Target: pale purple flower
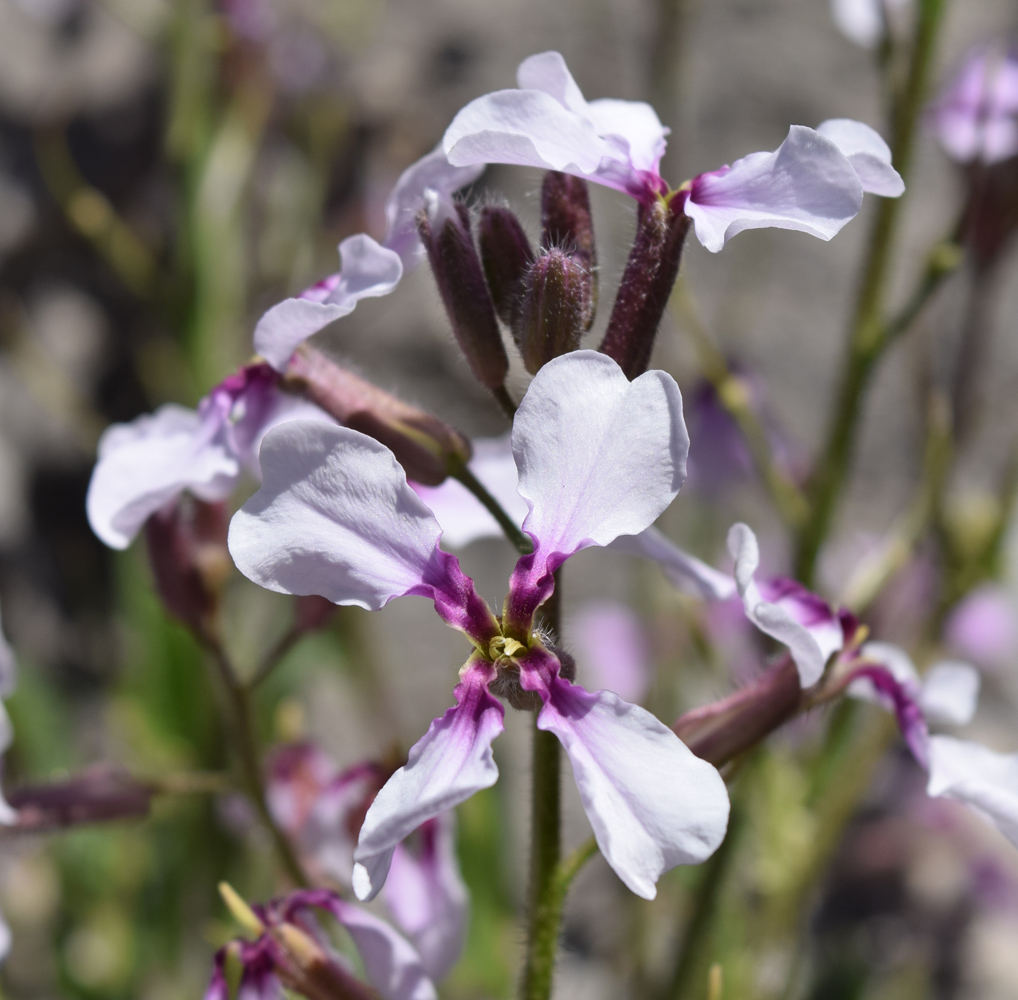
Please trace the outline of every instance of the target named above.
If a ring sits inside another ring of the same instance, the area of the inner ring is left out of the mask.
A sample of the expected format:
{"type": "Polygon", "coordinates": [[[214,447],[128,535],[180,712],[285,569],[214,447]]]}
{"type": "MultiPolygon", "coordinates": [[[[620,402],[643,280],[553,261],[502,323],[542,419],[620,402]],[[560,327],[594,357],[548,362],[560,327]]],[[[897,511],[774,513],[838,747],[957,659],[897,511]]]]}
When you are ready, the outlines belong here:
{"type": "Polygon", "coordinates": [[[437,993],[415,949],[383,920],[323,889],[300,890],[264,905],[251,906],[252,915],[261,925],[261,932],[255,941],[240,939],[216,952],[212,977],[204,1000],[231,1000],[225,973],[227,950],[231,950],[243,968],[237,996],[243,1000],[283,1000],[283,983],[292,989],[300,986],[301,976],[310,973],[304,964],[309,958],[325,971],[338,995],[365,999],[373,995],[353,975],[346,962],[330,949],[316,923],[312,912],[316,909],[330,913],[350,936],[361,959],[367,980],[383,1000],[435,1000],[437,993]],[[296,957],[287,946],[292,939],[287,933],[296,931],[304,951],[296,957]]]}
{"type": "Polygon", "coordinates": [[[474,100],[458,113],[442,140],[449,162],[459,166],[505,163],[562,171],[625,192],[646,205],[660,198],[679,199],[702,245],[717,253],[732,236],[746,229],[769,227],[800,230],[828,241],[860,211],[864,190],[894,198],[904,192],[903,182],[892,166],[889,148],[872,128],[843,118],[825,122],[816,130],[794,124],[778,151],[749,154],[731,165],[697,176],[674,192],[658,173],[668,134],[649,104],[614,100],[586,101],[558,52],[545,52],[525,59],[517,73],[519,88],[494,92],[474,100]]]}
{"type": "MultiPolygon", "coordinates": [[[[277,748],[270,765],[266,796],[274,818],[297,844],[303,857],[325,876],[348,888],[350,884],[354,851],[365,812],[393,770],[368,761],[340,771],[332,760],[314,744],[302,743],[277,748]]],[[[460,956],[465,941],[469,900],[455,853],[455,818],[450,811],[425,822],[410,840],[397,845],[383,893],[386,905],[398,927],[407,935],[419,953],[428,975],[437,982],[446,976],[460,956]]]]}
{"type": "Polygon", "coordinates": [[[376,895],[384,882],[396,846],[414,830],[498,779],[490,742],[502,731],[504,710],[494,692],[520,704],[539,704],[537,727],[555,733],[566,749],[586,812],[603,855],[622,880],[637,894],[652,899],[657,878],[672,866],[703,861],[721,843],[727,822],[728,797],[717,770],[694,756],[655,716],[607,691],[591,694],[560,675],[560,660],[535,628],[535,614],[554,589],[553,573],[573,552],[645,530],[673,500],[682,482],[688,446],[677,385],[666,373],[652,370],[630,383],[614,361],[596,352],[578,351],[552,360],[537,374],[515,416],[512,441],[521,495],[530,508],[523,525],[536,549],[516,563],[501,620],[496,618],[453,557],[437,547],[443,529],[410,487],[392,454],[377,442],[349,429],[292,421],[266,436],[261,454],[265,485],[233,518],[229,546],[240,571],[268,589],[295,594],[319,593],[338,603],[378,609],[396,597],[413,594],[430,597],[443,620],[465,633],[474,645],[454,693],[456,704],[434,722],[368,809],[355,854],[354,888],[361,899],[376,895]]]}
{"type": "Polygon", "coordinates": [[[838,28],[848,39],[865,48],[876,48],[894,29],[911,5],[912,0],[831,0],[831,11],[833,20],[838,28]]]}
{"type": "Polygon", "coordinates": [[[640,702],[649,689],[651,680],[650,653],[647,636],[642,621],[630,607],[614,601],[596,601],[585,605],[565,623],[565,636],[575,654],[581,674],[585,673],[594,687],[610,690],[627,701],[640,702]]]}
{"type": "Polygon", "coordinates": [[[416,265],[420,249],[416,226],[416,215],[424,208],[438,212],[450,209],[454,193],[476,180],[485,166],[452,167],[439,147],[411,165],[399,178],[386,203],[387,234],[381,245],[365,233],[352,236],[339,243],[341,270],[313,285],[295,297],[286,299],[272,307],[259,320],[254,332],[254,350],[277,370],[284,370],[289,359],[300,343],[332,322],[351,313],[362,298],[386,296],[398,285],[404,271],[416,265]]]}
{"type": "Polygon", "coordinates": [[[326,420],[330,419],[315,406],[279,391],[277,374],[265,363],[246,366],[220,383],[192,410],[170,403],[129,423],[113,425],[105,431],[98,445],[98,460],[91,479],[86,500],[87,515],[93,531],[108,547],[126,549],[150,516],[187,490],[203,501],[219,501],[230,495],[245,470],[258,477],[257,449],[264,433],[278,422],[297,416],[326,420]]]}
{"type": "Polygon", "coordinates": [[[945,625],[944,637],[958,654],[983,666],[1000,670],[1011,666],[1018,658],[1018,602],[1003,587],[989,584],[976,589],[960,602],[952,612],[945,625]]]}
{"type": "Polygon", "coordinates": [[[1003,50],[997,45],[983,45],[970,52],[961,69],[930,109],[932,127],[940,144],[949,156],[960,163],[978,162],[988,165],[1008,159],[1018,154],[1018,54],[1012,49],[1003,50]]]}

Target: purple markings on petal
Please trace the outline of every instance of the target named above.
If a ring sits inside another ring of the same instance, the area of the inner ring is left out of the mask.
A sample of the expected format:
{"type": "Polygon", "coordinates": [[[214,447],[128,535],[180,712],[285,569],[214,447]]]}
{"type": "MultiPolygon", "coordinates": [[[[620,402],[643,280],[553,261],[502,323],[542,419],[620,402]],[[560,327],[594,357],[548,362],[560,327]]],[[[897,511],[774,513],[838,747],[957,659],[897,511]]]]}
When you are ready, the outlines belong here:
{"type": "Polygon", "coordinates": [[[853,681],[848,690],[850,695],[876,701],[893,712],[903,737],[914,757],[921,766],[928,767],[929,732],[922,710],[917,700],[918,692],[913,685],[900,679],[884,665],[864,664],[853,671],[853,681]],[[866,689],[867,695],[861,694],[866,689]]]}
{"type": "Polygon", "coordinates": [[[268,310],[259,321],[254,332],[254,350],[279,371],[285,370],[287,362],[300,343],[335,320],[351,313],[362,298],[383,296],[395,289],[404,271],[399,253],[379,244],[366,234],[358,234],[344,240],[338,247],[342,265],[340,272],[312,286],[299,296],[284,300],[268,310]]]}
{"type": "Polygon", "coordinates": [[[724,782],[714,767],[694,756],[672,731],[648,712],[605,690],[593,694],[552,674],[524,669],[520,675],[524,687],[537,690],[545,703],[538,716],[537,727],[556,734],[568,754],[581,799],[602,854],[619,877],[637,896],[654,899],[658,877],[675,865],[700,863],[711,855],[724,838],[730,804],[724,782]]]}
{"type": "Polygon", "coordinates": [[[629,702],[639,702],[647,692],[651,679],[649,644],[642,622],[630,608],[616,602],[601,601],[586,604],[566,622],[565,636],[577,660],[580,675],[593,689],[607,689],[629,702]]]}
{"type": "Polygon", "coordinates": [[[226,955],[226,948],[220,948],[216,953],[213,960],[213,970],[209,985],[204,995],[204,1000],[230,1000],[230,990],[224,972],[224,967],[226,955]]]}
{"type": "Polygon", "coordinates": [[[777,151],[752,153],[733,164],[695,178],[685,202],[684,211],[693,221],[697,238],[711,252],[719,252],[727,241],[744,230],[771,227],[801,231],[828,241],[858,213],[862,203],[863,187],[855,169],[835,143],[812,129],[802,126],[793,126],[777,151]]]}
{"type": "Polygon", "coordinates": [[[432,723],[425,735],[410,751],[407,764],[398,770],[380,791],[366,815],[355,854],[354,889],[360,899],[372,899],[384,883],[395,846],[423,823],[452,808],[478,791],[494,784],[499,774],[492,756],[491,742],[503,729],[504,708],[486,689],[495,674],[490,662],[470,660],[462,673],[461,683],[455,689],[456,705],[432,723]]]}

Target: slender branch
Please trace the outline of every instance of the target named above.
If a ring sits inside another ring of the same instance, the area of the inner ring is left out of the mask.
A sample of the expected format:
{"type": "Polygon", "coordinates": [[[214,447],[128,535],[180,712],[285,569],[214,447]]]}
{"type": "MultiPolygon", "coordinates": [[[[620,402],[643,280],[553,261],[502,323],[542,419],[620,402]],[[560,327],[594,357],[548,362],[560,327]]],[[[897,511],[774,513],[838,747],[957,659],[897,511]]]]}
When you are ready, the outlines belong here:
{"type": "Polygon", "coordinates": [[[465,463],[457,466],[451,475],[471,492],[484,506],[496,520],[508,539],[521,554],[526,555],[533,552],[533,541],[519,528],[497,500],[474,475],[465,463]]]}
{"type": "Polygon", "coordinates": [[[307,632],[294,622],[290,627],[264,657],[255,672],[247,682],[246,686],[249,691],[253,691],[270,675],[286,656],[307,632]]]}
{"type": "MultiPolygon", "coordinates": [[[[840,384],[832,417],[811,485],[811,512],[797,539],[796,577],[807,586],[811,585],[819,550],[828,534],[853,453],[862,401],[875,367],[890,342],[883,314],[891,252],[903,199],[881,199],[872,233],[840,384]]],[[[916,127],[927,87],[933,52],[947,0],[921,0],[908,76],[896,110],[892,148],[894,165],[904,177],[908,175],[916,127]]]]}

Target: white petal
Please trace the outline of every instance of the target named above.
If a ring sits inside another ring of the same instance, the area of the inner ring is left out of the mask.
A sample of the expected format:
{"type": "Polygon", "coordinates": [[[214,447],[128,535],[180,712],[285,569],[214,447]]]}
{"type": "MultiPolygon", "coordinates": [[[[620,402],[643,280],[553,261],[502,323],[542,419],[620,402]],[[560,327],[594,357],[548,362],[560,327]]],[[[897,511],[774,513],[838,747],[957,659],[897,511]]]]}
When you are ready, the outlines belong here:
{"type": "Polygon", "coordinates": [[[636,535],[619,536],[609,547],[614,550],[645,557],[657,562],[667,579],[680,591],[705,600],[726,600],[736,593],[735,580],[730,576],[720,572],[680,548],[653,526],[636,535]]]}
{"type": "Polygon", "coordinates": [[[16,681],[16,663],[13,652],[6,639],[0,623],[0,698],[6,698],[13,692],[16,681]]]}
{"type": "Polygon", "coordinates": [[[423,823],[452,808],[478,791],[494,784],[499,774],[491,751],[491,742],[503,729],[504,709],[487,690],[491,666],[471,665],[455,690],[457,704],[431,723],[427,733],[409,752],[407,764],[396,772],[383,787],[367,812],[356,849],[353,882],[355,892],[361,900],[374,898],[384,882],[395,846],[423,823]]]}
{"type": "Polygon", "coordinates": [[[890,149],[880,135],[868,125],[851,119],[831,119],[821,123],[817,130],[822,135],[832,140],[849,160],[858,175],[864,191],[887,197],[899,197],[905,190],[904,181],[892,165],[890,149]]]}
{"type": "Polygon", "coordinates": [[[387,448],[357,431],[324,423],[293,419],[275,428],[265,436],[260,454],[264,486],[235,515],[230,525],[229,549],[240,571],[269,590],[299,595],[318,594],[338,604],[349,604],[375,610],[424,583],[440,533],[438,522],[407,484],[404,472],[387,448]]]}
{"type": "Polygon", "coordinates": [[[398,253],[380,245],[364,233],[346,239],[339,244],[341,267],[335,286],[321,299],[301,296],[287,299],[270,308],[259,321],[254,332],[254,350],[280,372],[285,370],[288,360],[300,343],[335,320],[351,313],[362,298],[384,296],[394,289],[402,276],[403,265],[398,253]]]}
{"type": "Polygon", "coordinates": [[[973,717],[976,710],[980,685],[980,676],[977,670],[965,662],[943,661],[935,664],[929,668],[923,677],[919,703],[928,721],[951,725],[966,725],[973,717]]]}
{"type": "Polygon", "coordinates": [[[441,145],[410,166],[401,174],[386,203],[387,232],[385,246],[396,252],[403,261],[403,266],[408,269],[416,263],[419,240],[417,234],[416,217],[425,203],[425,192],[433,192],[440,200],[450,203],[454,193],[472,183],[482,174],[486,164],[482,163],[465,166],[450,165],[441,145]]]}
{"type": "Polygon", "coordinates": [[[874,48],[882,39],[886,30],[883,9],[883,0],[831,0],[831,13],[836,26],[848,39],[865,48],[874,48]]]}
{"type": "MultiPolygon", "coordinates": [[[[475,496],[460,483],[450,477],[441,486],[429,487],[414,483],[413,488],[432,511],[442,528],[442,543],[453,549],[459,549],[480,538],[503,538],[503,531],[494,518],[475,496]]],[[[518,492],[518,476],[512,452],[510,434],[498,438],[472,440],[473,456],[468,464],[472,473],[500,504],[518,526],[522,524],[528,511],[527,505],[518,492]]]]}
{"type": "Polygon", "coordinates": [[[513,449],[520,477],[519,492],[531,508],[523,527],[537,539],[542,564],[590,545],[606,545],[621,535],[635,535],[649,527],[674,499],[685,477],[688,437],[683,420],[681,396],[673,378],[662,371],[649,371],[630,383],[613,360],[595,351],[579,351],[558,357],[543,367],[533,381],[516,414],[512,434],[513,449]]]}
{"type": "Polygon", "coordinates": [[[822,675],[826,661],[831,651],[821,647],[811,629],[798,621],[784,608],[777,604],[764,601],[753,578],[759,563],[759,550],[756,537],[747,525],[739,523],[730,528],[727,547],[735,562],[735,575],[737,587],[743,602],[747,617],[762,631],[787,647],[798,669],[801,684],[804,689],[816,683],[822,675]]]}
{"type": "Polygon", "coordinates": [[[657,174],[660,162],[667,145],[666,137],[670,131],[661,122],[652,106],[646,103],[611,99],[591,101],[587,108],[587,114],[601,136],[617,135],[627,143],[630,162],[635,169],[657,174]]]}
{"type": "Polygon", "coordinates": [[[616,873],[633,892],[645,899],[655,898],[657,878],[675,865],[700,863],[711,855],[724,838],[730,806],[724,782],[713,766],[695,756],[672,731],[651,714],[607,691],[592,694],[559,678],[552,679],[548,700],[538,716],[537,727],[554,733],[566,749],[585,811],[602,854],[616,873]]]}
{"type": "Polygon", "coordinates": [[[1000,830],[1012,844],[1018,847],[1018,754],[999,754],[980,744],[944,736],[933,736],[930,741],[930,773],[927,791],[929,795],[947,797],[967,804],[1000,830]]]}
{"type": "MultiPolygon", "coordinates": [[[[860,651],[864,659],[878,664],[884,667],[898,683],[918,699],[921,688],[920,676],[908,654],[902,649],[894,644],[874,641],[865,643],[860,651]]],[[[894,702],[878,691],[870,679],[866,677],[859,677],[852,681],[845,690],[850,697],[878,704],[890,712],[894,711],[894,702]]]]}
{"type": "Polygon", "coordinates": [[[547,51],[529,57],[521,62],[517,70],[518,88],[542,91],[550,95],[565,108],[578,114],[587,115],[588,105],[560,53],[556,51],[547,51]]]}
{"type": "Polygon", "coordinates": [[[414,855],[404,843],[395,849],[384,893],[385,901],[396,922],[417,948],[428,974],[436,981],[444,979],[461,955],[466,936],[469,896],[461,876],[455,850],[455,814],[447,811],[420,829],[420,852],[414,855]]]}
{"type": "Polygon", "coordinates": [[[190,490],[204,500],[224,499],[231,492],[240,473],[240,463],[215,436],[216,429],[204,425],[198,413],[170,404],[129,424],[112,426],[99,441],[99,459],[90,481],[86,502],[88,519],[93,531],[108,546],[121,550],[128,546],[149,516],[184,490],[190,490]]]}
{"type": "Polygon", "coordinates": [[[809,128],[793,125],[778,151],[751,154],[737,161],[729,168],[700,175],[693,182],[684,210],[693,221],[697,238],[710,252],[719,252],[728,240],[744,230],[770,227],[802,231],[827,241],[858,213],[862,203],[863,189],[856,171],[835,143],[809,128]]]}

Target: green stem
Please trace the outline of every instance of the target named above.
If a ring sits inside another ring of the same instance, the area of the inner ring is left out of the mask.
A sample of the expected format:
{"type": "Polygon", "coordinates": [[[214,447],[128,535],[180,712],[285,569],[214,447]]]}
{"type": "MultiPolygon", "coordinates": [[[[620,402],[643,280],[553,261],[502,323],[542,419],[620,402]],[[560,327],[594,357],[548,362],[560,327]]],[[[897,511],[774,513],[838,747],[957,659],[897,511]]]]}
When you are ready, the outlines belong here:
{"type": "MultiPolygon", "coordinates": [[[[828,432],[812,482],[810,515],[800,532],[797,545],[796,577],[806,585],[811,585],[819,550],[828,535],[852,456],[863,397],[875,367],[890,341],[883,315],[892,246],[903,199],[881,198],[871,237],[844,367],[828,432]]],[[[892,148],[894,164],[903,177],[908,175],[917,122],[926,92],[934,47],[947,0],[923,0],[919,8],[908,77],[896,110],[892,148]]]]}
{"type": "Polygon", "coordinates": [[[521,554],[526,555],[533,552],[533,544],[530,538],[518,527],[493,495],[483,486],[466,465],[462,463],[450,474],[473,494],[493,516],[499,524],[508,539],[521,554]]]}
{"type": "Polygon", "coordinates": [[[293,624],[266,655],[246,685],[248,691],[252,691],[256,688],[270,675],[306,632],[297,625],[293,624]]]}

